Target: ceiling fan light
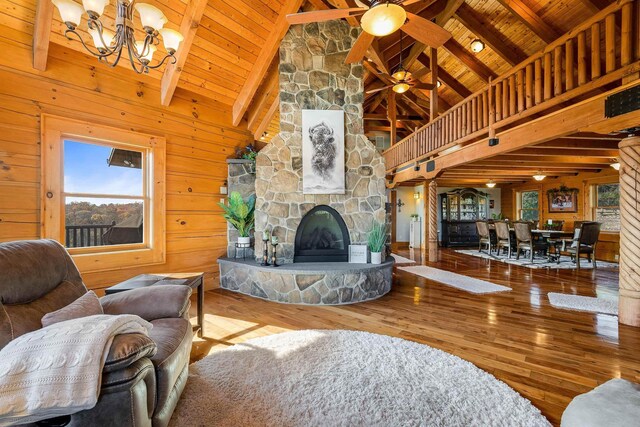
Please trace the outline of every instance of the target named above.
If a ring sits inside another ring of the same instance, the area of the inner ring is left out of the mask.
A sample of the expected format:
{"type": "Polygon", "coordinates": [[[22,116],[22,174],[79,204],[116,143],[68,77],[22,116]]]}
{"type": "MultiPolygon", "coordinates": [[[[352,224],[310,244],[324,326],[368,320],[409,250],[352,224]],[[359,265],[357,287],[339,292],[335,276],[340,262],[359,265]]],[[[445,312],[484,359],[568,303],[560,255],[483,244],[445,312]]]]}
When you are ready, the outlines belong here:
{"type": "Polygon", "coordinates": [[[364,31],[375,36],[386,36],[398,30],[405,23],[407,16],[404,8],[396,4],[388,3],[380,3],[368,10],[362,17],[361,22],[361,26],[364,31]]]}
{"type": "Polygon", "coordinates": [[[485,44],[480,40],[478,39],[476,39],[472,41],[470,46],[472,51],[475,53],[478,53],[485,49],[485,44]]]}
{"type": "Polygon", "coordinates": [[[410,85],[404,82],[400,82],[400,83],[395,84],[392,89],[394,92],[399,93],[404,93],[408,91],[410,87],[410,85]]]}
{"type": "Polygon", "coordinates": [[[72,0],[52,0],[53,4],[58,8],[62,21],[69,27],[76,28],[80,24],[83,11],[83,8],[78,4],[72,0]]]}
{"type": "Polygon", "coordinates": [[[103,28],[102,37],[100,37],[100,33],[97,29],[93,28],[89,28],[88,31],[92,38],[95,46],[99,51],[106,51],[110,47],[115,35],[112,31],[103,28]]]}
{"type": "Polygon", "coordinates": [[[157,31],[163,28],[164,24],[168,22],[167,18],[165,16],[161,10],[156,7],[149,4],[141,3],[136,3],[135,8],[140,15],[141,22],[145,30],[149,28],[157,31]]]}
{"type": "Polygon", "coordinates": [[[180,44],[184,39],[183,35],[177,31],[172,29],[163,29],[165,28],[159,30],[159,32],[162,36],[164,45],[168,53],[172,54],[176,52],[180,44]]]}
{"type": "Polygon", "coordinates": [[[411,73],[403,68],[401,68],[393,74],[392,75],[393,78],[397,80],[402,81],[406,80],[411,77],[411,73]]]}
{"type": "Polygon", "coordinates": [[[93,19],[97,19],[101,15],[103,14],[105,7],[109,4],[109,0],[82,0],[82,3],[85,10],[93,19]]]}
{"type": "Polygon", "coordinates": [[[490,188],[494,188],[496,186],[496,182],[492,181],[494,180],[489,180],[486,184],[487,187],[490,188]]]}

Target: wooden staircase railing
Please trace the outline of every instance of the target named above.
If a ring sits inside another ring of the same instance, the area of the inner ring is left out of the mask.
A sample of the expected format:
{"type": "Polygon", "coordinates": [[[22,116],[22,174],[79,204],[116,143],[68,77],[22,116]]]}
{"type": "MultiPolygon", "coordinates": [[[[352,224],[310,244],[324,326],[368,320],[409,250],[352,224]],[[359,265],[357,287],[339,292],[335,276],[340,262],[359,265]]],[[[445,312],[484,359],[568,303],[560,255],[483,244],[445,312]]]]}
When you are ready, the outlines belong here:
{"type": "Polygon", "coordinates": [[[430,157],[438,152],[465,142],[479,139],[489,134],[490,127],[496,129],[516,122],[534,114],[539,114],[553,107],[616,81],[633,72],[639,72],[640,48],[640,5],[638,0],[618,0],[586,21],[496,79],[491,81],[484,88],[468,97],[411,135],[395,144],[383,153],[387,172],[430,157]]]}

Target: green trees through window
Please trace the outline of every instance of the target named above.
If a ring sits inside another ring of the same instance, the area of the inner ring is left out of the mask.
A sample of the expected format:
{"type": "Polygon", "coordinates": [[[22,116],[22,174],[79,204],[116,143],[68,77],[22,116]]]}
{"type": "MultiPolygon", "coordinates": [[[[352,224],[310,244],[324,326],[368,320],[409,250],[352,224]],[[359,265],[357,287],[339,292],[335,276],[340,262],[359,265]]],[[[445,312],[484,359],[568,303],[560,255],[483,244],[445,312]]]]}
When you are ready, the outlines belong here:
{"type": "Polygon", "coordinates": [[[521,197],[520,204],[521,208],[520,213],[520,219],[530,221],[539,221],[539,191],[524,191],[520,193],[521,197]]]}

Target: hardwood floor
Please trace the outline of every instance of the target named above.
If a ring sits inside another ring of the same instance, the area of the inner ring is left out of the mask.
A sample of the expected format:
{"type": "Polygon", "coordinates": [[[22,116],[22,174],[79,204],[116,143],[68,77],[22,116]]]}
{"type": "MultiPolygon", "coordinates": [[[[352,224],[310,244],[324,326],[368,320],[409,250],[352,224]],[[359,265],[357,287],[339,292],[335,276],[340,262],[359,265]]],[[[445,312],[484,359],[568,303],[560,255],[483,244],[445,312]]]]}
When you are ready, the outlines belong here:
{"type": "MultiPolygon", "coordinates": [[[[613,377],[620,377],[640,383],[640,329],[619,325],[615,316],[575,312],[551,307],[546,296],[548,292],[574,293],[587,296],[617,296],[617,270],[548,271],[534,270],[459,254],[449,250],[440,250],[440,260],[428,265],[512,287],[513,291],[496,294],[474,295],[395,269],[393,290],[387,295],[376,301],[347,306],[317,307],[276,304],[219,289],[205,293],[206,338],[196,340],[192,357],[197,360],[212,352],[252,338],[290,330],[311,329],[354,329],[395,336],[422,343],[447,351],[471,362],[501,379],[534,403],[554,424],[558,424],[563,410],[575,395],[586,392],[613,377]]],[[[408,258],[415,255],[420,263],[420,253],[406,250],[398,253],[408,258]]]]}

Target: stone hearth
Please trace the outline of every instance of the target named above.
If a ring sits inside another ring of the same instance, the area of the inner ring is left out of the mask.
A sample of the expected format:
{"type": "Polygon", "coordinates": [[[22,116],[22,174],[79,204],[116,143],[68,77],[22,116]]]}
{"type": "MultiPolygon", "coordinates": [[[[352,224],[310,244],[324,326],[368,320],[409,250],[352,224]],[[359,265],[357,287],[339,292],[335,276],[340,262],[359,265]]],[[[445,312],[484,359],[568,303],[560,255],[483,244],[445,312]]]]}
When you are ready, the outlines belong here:
{"type": "Polygon", "coordinates": [[[252,296],[282,303],[328,305],[350,304],[375,299],[389,292],[391,288],[393,259],[389,258],[385,263],[377,265],[369,264],[329,263],[298,263],[288,264],[278,267],[263,267],[250,260],[222,258],[218,260],[223,288],[252,296]]]}

